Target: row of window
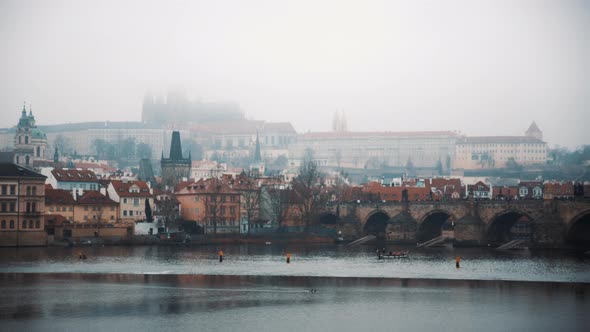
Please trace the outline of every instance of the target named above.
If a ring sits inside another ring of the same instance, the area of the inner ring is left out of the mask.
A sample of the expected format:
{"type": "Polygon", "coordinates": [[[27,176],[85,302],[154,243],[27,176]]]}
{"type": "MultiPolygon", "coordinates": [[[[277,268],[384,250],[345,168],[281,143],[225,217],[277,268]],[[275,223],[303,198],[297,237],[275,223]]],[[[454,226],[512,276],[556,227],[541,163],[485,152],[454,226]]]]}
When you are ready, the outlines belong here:
{"type": "MultiPolygon", "coordinates": [[[[140,202],[140,199],[138,198],[133,198],[131,201],[132,202],[134,206],[139,206],[140,202]]],[[[127,198],[123,198],[123,203],[126,204],[130,201],[127,198]]]]}
{"type": "MultiPolygon", "coordinates": [[[[92,215],[92,219],[95,220],[99,220],[100,218],[96,215],[92,215]]],[[[88,215],[84,215],[83,219],[88,221],[89,217],[88,215]]],[[[110,218],[110,220],[114,220],[115,219],[113,215],[111,215],[110,218]]]]}
{"type": "Polygon", "coordinates": [[[1,188],[1,195],[16,195],[16,185],[2,185],[1,188]]]}
{"type": "MultiPolygon", "coordinates": [[[[12,196],[16,195],[16,185],[2,185],[0,188],[0,193],[5,196],[8,195],[12,195],[12,196]]],[[[26,195],[29,196],[36,196],[37,194],[37,186],[26,186],[26,195]]]]}
{"type": "Polygon", "coordinates": [[[125,210],[123,210],[123,216],[134,216],[135,213],[135,216],[139,216],[143,215],[143,212],[141,211],[125,210]]]}
{"type": "Polygon", "coordinates": [[[0,212],[16,212],[16,204],[15,202],[11,202],[7,203],[8,202],[2,202],[0,205],[0,212]]]}
{"type": "MultiPolygon", "coordinates": [[[[23,220],[22,222],[21,229],[39,229],[40,227],[40,220],[23,220]]],[[[11,220],[7,222],[7,220],[2,220],[0,223],[0,228],[3,229],[14,229],[15,227],[15,221],[11,220]]]]}

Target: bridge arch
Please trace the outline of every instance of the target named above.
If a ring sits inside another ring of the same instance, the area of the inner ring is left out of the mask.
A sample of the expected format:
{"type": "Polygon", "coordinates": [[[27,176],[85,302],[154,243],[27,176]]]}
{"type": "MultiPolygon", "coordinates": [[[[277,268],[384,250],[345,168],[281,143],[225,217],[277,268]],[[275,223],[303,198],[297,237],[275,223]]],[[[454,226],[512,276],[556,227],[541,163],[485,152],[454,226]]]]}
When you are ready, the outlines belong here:
{"type": "Polygon", "coordinates": [[[590,209],[584,211],[580,213],[570,220],[568,224],[566,235],[566,242],[570,245],[586,249],[590,247],[590,209]]]}
{"type": "Polygon", "coordinates": [[[363,231],[365,235],[375,235],[379,239],[385,239],[386,233],[387,222],[390,218],[386,212],[382,210],[375,210],[370,213],[366,218],[363,224],[363,231]]]}
{"type": "Polygon", "coordinates": [[[441,209],[434,209],[423,216],[418,225],[417,234],[417,242],[424,242],[432,239],[442,235],[443,231],[448,229],[452,230],[453,224],[456,219],[455,215],[445,210],[441,209]]]}
{"type": "Polygon", "coordinates": [[[485,234],[485,239],[488,244],[496,246],[509,242],[513,240],[520,239],[530,242],[532,239],[532,226],[535,220],[526,212],[515,209],[510,209],[499,212],[492,217],[486,227],[485,234]]]}

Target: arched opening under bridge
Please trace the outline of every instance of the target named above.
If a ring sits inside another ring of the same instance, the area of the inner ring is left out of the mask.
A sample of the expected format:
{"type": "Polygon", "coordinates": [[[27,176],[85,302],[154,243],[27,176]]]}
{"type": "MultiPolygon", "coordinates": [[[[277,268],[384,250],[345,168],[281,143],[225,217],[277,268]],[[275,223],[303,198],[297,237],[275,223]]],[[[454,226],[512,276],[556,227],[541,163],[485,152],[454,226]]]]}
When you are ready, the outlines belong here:
{"type": "Polygon", "coordinates": [[[588,211],[573,219],[566,236],[566,240],[567,244],[571,245],[577,248],[584,250],[590,250],[590,211],[588,211]]]}
{"type": "Polygon", "coordinates": [[[389,220],[389,216],[385,213],[380,211],[374,213],[369,216],[364,226],[364,235],[376,235],[377,239],[382,240],[386,238],[386,233],[387,221],[389,220]]]}
{"type": "Polygon", "coordinates": [[[417,241],[420,242],[425,242],[440,236],[444,233],[447,234],[452,231],[452,225],[454,218],[450,213],[440,210],[429,213],[420,224],[418,228],[417,241]]]}
{"type": "Polygon", "coordinates": [[[531,241],[532,237],[532,219],[524,213],[517,211],[508,211],[496,215],[491,221],[487,231],[486,237],[487,243],[493,246],[498,246],[514,240],[523,240],[527,243],[531,241]]]}

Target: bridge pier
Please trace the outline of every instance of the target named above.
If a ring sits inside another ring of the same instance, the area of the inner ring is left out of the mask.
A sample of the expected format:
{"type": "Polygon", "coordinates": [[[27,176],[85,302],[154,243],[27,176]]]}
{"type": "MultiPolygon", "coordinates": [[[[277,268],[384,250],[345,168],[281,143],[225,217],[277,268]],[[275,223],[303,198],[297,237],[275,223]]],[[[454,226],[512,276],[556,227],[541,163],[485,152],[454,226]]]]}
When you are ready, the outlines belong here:
{"type": "Polygon", "coordinates": [[[480,218],[472,215],[469,215],[459,219],[455,222],[454,233],[454,246],[478,246],[487,245],[484,241],[484,231],[485,229],[484,224],[480,218]]]}
{"type": "Polygon", "coordinates": [[[399,244],[415,244],[417,240],[416,241],[417,227],[417,223],[408,212],[402,211],[392,218],[387,222],[386,233],[386,241],[399,244]]]}
{"type": "Polygon", "coordinates": [[[560,248],[565,246],[566,230],[566,225],[558,215],[550,215],[534,221],[532,232],[532,241],[531,246],[537,248],[560,248]]]}

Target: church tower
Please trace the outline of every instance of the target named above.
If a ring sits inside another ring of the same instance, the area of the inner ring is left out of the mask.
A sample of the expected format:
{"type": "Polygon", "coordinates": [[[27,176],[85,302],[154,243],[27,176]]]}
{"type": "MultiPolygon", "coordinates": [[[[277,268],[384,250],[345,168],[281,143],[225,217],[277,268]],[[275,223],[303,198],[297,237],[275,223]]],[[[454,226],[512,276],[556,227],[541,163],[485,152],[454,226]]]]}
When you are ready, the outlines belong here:
{"type": "Polygon", "coordinates": [[[21,166],[32,169],[35,160],[46,160],[47,138],[46,134],[37,128],[31,108],[29,109],[29,113],[27,116],[26,107],[23,103],[22,113],[16,128],[16,132],[14,140],[14,163],[21,166]]]}
{"type": "Polygon", "coordinates": [[[172,137],[169,158],[164,158],[163,153],[162,155],[161,164],[163,184],[172,187],[176,186],[183,178],[190,178],[191,160],[191,156],[189,151],[188,158],[183,158],[181,145],[180,134],[178,131],[172,131],[172,137]]]}
{"type": "Polygon", "coordinates": [[[533,137],[538,139],[542,141],[543,139],[543,134],[542,132],[538,127],[534,120],[525,133],[525,136],[529,137],[533,137]]]}

